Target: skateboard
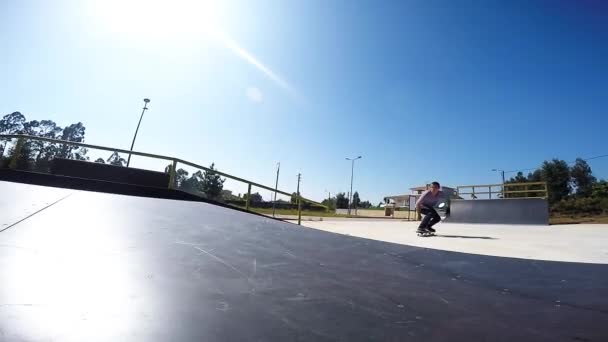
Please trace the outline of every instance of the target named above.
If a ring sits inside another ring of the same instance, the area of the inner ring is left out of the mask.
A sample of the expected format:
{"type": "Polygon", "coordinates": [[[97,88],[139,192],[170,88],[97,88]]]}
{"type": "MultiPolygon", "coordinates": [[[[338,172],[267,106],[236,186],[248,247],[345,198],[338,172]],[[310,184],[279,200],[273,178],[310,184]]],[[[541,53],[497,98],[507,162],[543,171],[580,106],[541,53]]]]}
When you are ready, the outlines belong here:
{"type": "Polygon", "coordinates": [[[420,237],[426,237],[435,236],[435,232],[428,231],[424,232],[418,232],[417,230],[417,235],[420,237]]]}

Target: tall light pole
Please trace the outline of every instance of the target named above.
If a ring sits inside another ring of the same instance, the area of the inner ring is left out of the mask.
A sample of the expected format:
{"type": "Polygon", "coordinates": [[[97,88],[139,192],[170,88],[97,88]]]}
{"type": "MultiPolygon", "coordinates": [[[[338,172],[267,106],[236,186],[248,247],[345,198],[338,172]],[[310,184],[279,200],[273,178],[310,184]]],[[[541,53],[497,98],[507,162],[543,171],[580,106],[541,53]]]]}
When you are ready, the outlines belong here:
{"type": "Polygon", "coordinates": [[[275,207],[277,194],[279,177],[280,169],[280,162],[278,163],[277,164],[276,179],[274,196],[273,207],[273,217],[275,217],[275,207]]]}
{"type": "MultiPolygon", "coordinates": [[[[145,98],[144,101],[144,106],[135,132],[130,150],[131,151],[133,151],[133,148],[135,143],[139,128],[145,112],[148,108],[147,109],[147,104],[151,101],[147,98],[145,98]]],[[[127,166],[128,168],[130,164],[131,154],[129,154],[127,162],[127,166]]]]}
{"type": "Polygon", "coordinates": [[[328,194],[327,201],[328,201],[327,204],[327,210],[329,211],[331,204],[331,192],[326,189],[325,188],[325,192],[328,194]]]}
{"type": "Polygon", "coordinates": [[[354,166],[354,162],[357,160],[362,158],[362,156],[359,156],[355,158],[346,158],[346,160],[348,160],[352,162],[351,167],[351,184],[350,189],[349,200],[348,215],[351,215],[352,200],[353,192],[353,186],[354,166]]]}
{"type": "Polygon", "coordinates": [[[300,187],[301,177],[301,173],[298,173],[297,177],[297,194],[298,216],[298,225],[301,225],[301,206],[300,187]]]}
{"type": "Polygon", "coordinates": [[[504,190],[505,182],[505,171],[500,169],[492,169],[492,171],[497,172],[501,172],[502,178],[502,197],[504,200],[505,196],[504,190]]]}

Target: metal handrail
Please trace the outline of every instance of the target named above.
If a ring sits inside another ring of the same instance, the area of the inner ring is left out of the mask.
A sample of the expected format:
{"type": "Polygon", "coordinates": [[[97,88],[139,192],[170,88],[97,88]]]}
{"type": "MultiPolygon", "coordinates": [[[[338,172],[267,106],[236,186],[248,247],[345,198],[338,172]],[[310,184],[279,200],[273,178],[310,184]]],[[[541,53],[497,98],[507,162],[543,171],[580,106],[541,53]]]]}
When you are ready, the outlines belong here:
{"type": "MultiPolygon", "coordinates": [[[[245,183],[250,184],[253,186],[257,187],[280,194],[292,197],[294,194],[275,189],[255,182],[250,181],[225,173],[215,170],[190,162],[180,159],[174,159],[177,161],[186,165],[193,167],[198,168],[235,180],[245,183]]],[[[303,200],[307,202],[321,206],[326,208],[326,206],[322,204],[317,202],[298,195],[296,193],[295,197],[303,200]]]]}
{"type": "Polygon", "coordinates": [[[34,140],[39,140],[54,143],[65,144],[77,146],[87,148],[103,150],[113,152],[117,152],[129,154],[130,153],[136,155],[158,159],[169,160],[174,160],[175,158],[167,156],[159,155],[148,153],[132,151],[116,148],[111,148],[103,146],[82,143],[62,140],[43,137],[34,136],[21,134],[10,134],[6,135],[2,134],[1,133],[0,138],[16,139],[22,138],[34,140]]]}
{"type": "MultiPolygon", "coordinates": [[[[209,172],[244,183],[248,184],[248,197],[246,205],[249,210],[249,198],[251,194],[251,187],[253,186],[287,196],[294,197],[299,201],[303,201],[320,206],[327,209],[327,206],[315,201],[306,198],[298,194],[294,194],[276,189],[251,181],[200,165],[181,159],[173,157],[161,155],[115,148],[105,147],[105,146],[82,143],[49,138],[22,134],[0,134],[0,139],[17,139],[21,140],[25,139],[43,141],[53,143],[62,144],[100,150],[112,152],[117,152],[151,158],[171,161],[172,163],[170,170],[170,181],[168,187],[171,188],[174,182],[177,162],[209,172]]],[[[299,218],[298,223],[302,223],[299,218]]],[[[16,153],[15,158],[17,157],[18,153],[16,153]]]]}
{"type": "Polygon", "coordinates": [[[492,199],[492,194],[502,194],[503,200],[507,194],[519,194],[523,193],[528,194],[532,193],[533,194],[541,193],[545,196],[540,197],[536,196],[525,196],[525,198],[548,198],[548,188],[546,182],[529,182],[525,183],[514,183],[494,184],[472,185],[456,186],[456,195],[484,195],[488,194],[492,199]],[[528,187],[542,185],[543,187],[539,189],[531,189],[528,187]],[[524,187],[524,190],[509,190],[509,188],[515,188],[517,187],[524,187]],[[462,192],[461,189],[467,189],[471,187],[472,192],[462,192]],[[476,187],[482,190],[489,190],[487,191],[475,191],[476,187]],[[492,190],[496,187],[500,187],[500,190],[494,191],[492,190]]]}
{"type": "Polygon", "coordinates": [[[481,194],[486,194],[503,193],[501,192],[492,192],[484,191],[481,191],[477,192],[458,192],[458,195],[467,195],[476,194],[474,195],[481,194]]]}
{"type": "Polygon", "coordinates": [[[463,185],[457,186],[457,188],[461,188],[484,187],[503,187],[501,186],[509,187],[513,186],[534,185],[546,185],[546,182],[538,181],[540,182],[536,182],[516,183],[507,183],[491,184],[471,185],[463,185]]]}
{"type": "Polygon", "coordinates": [[[457,186],[457,188],[461,188],[478,187],[496,187],[504,185],[502,184],[482,184],[480,185],[463,185],[457,186]]]}
{"type": "Polygon", "coordinates": [[[534,182],[516,183],[505,183],[504,186],[507,187],[519,186],[530,185],[545,185],[546,187],[546,182],[538,181],[540,182],[534,182]]]}
{"type": "MultiPolygon", "coordinates": [[[[504,191],[505,194],[526,193],[535,192],[544,192],[547,190],[543,189],[530,189],[528,190],[512,190],[504,191]]],[[[491,192],[485,191],[481,191],[477,192],[461,192],[457,193],[460,195],[479,194],[488,194],[503,193],[500,191],[491,192]]]]}

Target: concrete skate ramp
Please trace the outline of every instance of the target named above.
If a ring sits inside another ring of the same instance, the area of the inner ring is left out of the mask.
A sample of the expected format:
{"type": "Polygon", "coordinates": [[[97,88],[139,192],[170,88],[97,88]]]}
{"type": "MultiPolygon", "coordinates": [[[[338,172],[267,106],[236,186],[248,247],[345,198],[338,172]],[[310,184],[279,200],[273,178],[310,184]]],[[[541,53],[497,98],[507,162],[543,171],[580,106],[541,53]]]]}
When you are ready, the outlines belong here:
{"type": "Polygon", "coordinates": [[[450,215],[446,222],[463,223],[513,224],[520,225],[549,225],[549,213],[547,200],[538,198],[522,198],[520,199],[495,199],[489,200],[485,199],[471,200],[452,200],[450,206],[450,215]]]}
{"type": "Polygon", "coordinates": [[[0,193],[5,200],[0,201],[0,293],[0,341],[468,341],[602,341],[608,334],[608,265],[536,261],[475,255],[406,246],[328,233],[204,203],[136,197],[60,189],[53,195],[49,188],[0,182],[0,193]],[[43,201],[35,198],[44,192],[43,201]]]}
{"type": "Polygon", "coordinates": [[[63,158],[53,158],[51,165],[51,173],[57,175],[105,181],[117,183],[127,184],[151,187],[167,188],[170,180],[169,174],[164,172],[158,172],[147,170],[86,161],[63,158]]]}

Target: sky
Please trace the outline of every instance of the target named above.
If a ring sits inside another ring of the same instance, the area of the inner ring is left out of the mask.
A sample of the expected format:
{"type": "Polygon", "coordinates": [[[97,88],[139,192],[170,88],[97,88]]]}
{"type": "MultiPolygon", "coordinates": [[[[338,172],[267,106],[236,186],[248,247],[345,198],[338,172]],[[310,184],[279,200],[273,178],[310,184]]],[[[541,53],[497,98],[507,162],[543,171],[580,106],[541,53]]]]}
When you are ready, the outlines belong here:
{"type": "MultiPolygon", "coordinates": [[[[129,149],[145,97],[151,99],[136,141],[135,150],[173,156],[202,165],[214,163],[219,170],[269,186],[274,186],[277,163],[281,165],[279,189],[295,192],[298,172],[302,174],[302,195],[319,201],[330,193],[350,191],[351,163],[344,158],[362,156],[355,164],[354,187],[363,199],[377,204],[384,196],[409,193],[408,188],[436,180],[447,186],[500,183],[500,174],[491,169],[515,170],[532,168],[551,158],[574,159],[608,154],[608,6],[601,1],[522,1],[431,1],[253,0],[247,1],[67,0],[1,0],[0,5],[0,115],[20,111],[29,119],[51,119],[63,126],[80,121],[85,124],[87,143],[129,149]]],[[[608,178],[608,157],[588,161],[597,178],[608,178]]],[[[134,167],[163,169],[164,165],[134,158],[134,167]]],[[[236,192],[244,191],[243,185],[225,184],[236,192]]]]}

